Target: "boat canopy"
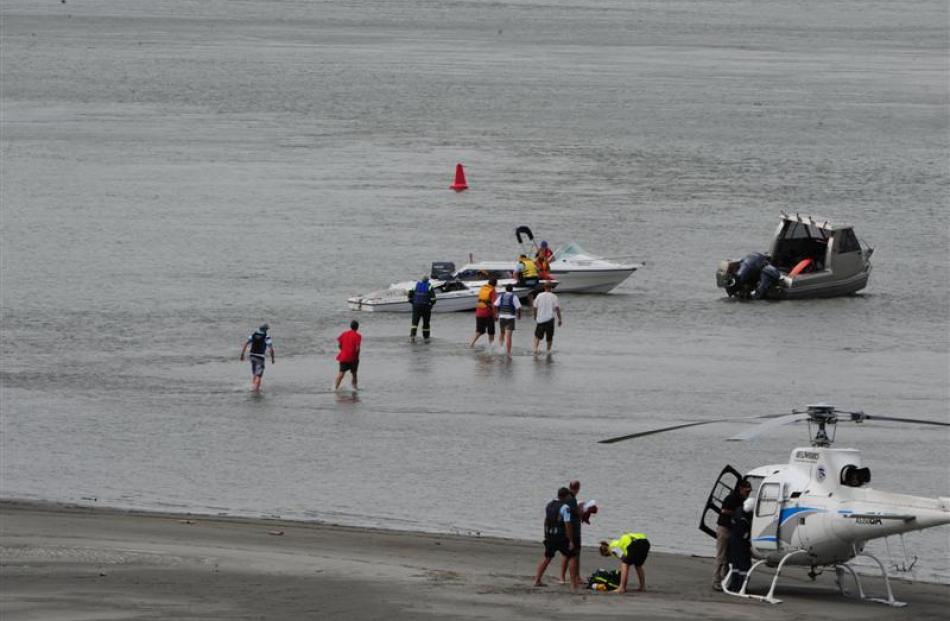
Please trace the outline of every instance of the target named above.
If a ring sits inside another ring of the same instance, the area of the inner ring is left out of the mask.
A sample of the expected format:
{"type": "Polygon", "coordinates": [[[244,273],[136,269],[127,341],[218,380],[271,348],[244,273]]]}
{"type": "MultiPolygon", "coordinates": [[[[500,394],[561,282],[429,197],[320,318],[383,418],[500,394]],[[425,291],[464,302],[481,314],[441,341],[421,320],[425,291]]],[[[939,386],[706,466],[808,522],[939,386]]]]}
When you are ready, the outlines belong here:
{"type": "Polygon", "coordinates": [[[806,225],[815,229],[820,229],[829,232],[846,229],[852,229],[853,225],[840,223],[832,223],[829,219],[825,219],[817,217],[796,214],[792,215],[781,213],[781,219],[783,222],[798,223],[806,225]]]}

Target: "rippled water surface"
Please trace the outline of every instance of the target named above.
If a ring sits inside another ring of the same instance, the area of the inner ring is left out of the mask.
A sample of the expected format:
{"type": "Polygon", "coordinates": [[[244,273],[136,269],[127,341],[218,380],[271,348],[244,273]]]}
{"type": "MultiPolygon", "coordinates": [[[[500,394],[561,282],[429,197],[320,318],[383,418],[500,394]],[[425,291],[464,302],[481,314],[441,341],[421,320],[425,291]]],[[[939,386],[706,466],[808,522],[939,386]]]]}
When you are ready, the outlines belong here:
{"type": "MultiPolygon", "coordinates": [[[[402,0],[381,2],[10,2],[2,11],[2,258],[0,396],[2,495],[130,507],[269,515],[366,525],[537,538],[544,502],[571,477],[604,507],[584,537],[589,542],[622,529],[644,530],[660,549],[710,554],[710,542],[696,527],[702,503],[724,462],[744,469],[781,461],[808,436],[796,425],[749,444],[725,443],[737,426],[711,425],[609,446],[595,440],[674,422],[787,411],[819,400],[880,414],[950,421],[948,238],[948,14],[943,2],[485,2],[402,0]],[[557,245],[573,240],[602,255],[633,255],[648,265],[608,296],[561,295],[565,318],[552,357],[532,358],[527,322],[516,331],[514,359],[465,347],[475,323],[470,315],[436,315],[431,345],[408,345],[408,316],[364,314],[360,396],[331,394],[336,336],[352,318],[345,297],[422,274],[431,261],[512,257],[520,223],[557,245]],[[712,277],[719,259],[764,249],[782,210],[855,223],[858,236],[876,248],[870,287],[855,298],[747,305],[724,300],[712,277]],[[259,397],[248,393],[248,367],[236,360],[244,337],[261,321],[269,321],[278,354],[259,397]],[[466,164],[471,190],[459,195],[447,189],[457,160],[466,164]]],[[[869,423],[839,429],[839,446],[861,447],[877,488],[950,496],[947,431],[869,423]]],[[[946,527],[911,536],[921,575],[950,580],[950,545],[946,527]]]]}

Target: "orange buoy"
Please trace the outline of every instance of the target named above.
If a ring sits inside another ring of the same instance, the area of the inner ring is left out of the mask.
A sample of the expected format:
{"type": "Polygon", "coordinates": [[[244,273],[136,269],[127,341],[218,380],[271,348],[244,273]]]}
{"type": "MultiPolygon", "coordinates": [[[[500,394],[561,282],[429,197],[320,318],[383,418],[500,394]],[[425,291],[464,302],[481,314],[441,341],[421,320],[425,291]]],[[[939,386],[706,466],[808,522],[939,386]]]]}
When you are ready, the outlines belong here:
{"type": "Polygon", "coordinates": [[[454,182],[449,188],[459,192],[469,189],[468,188],[462,163],[457,163],[454,182]]]}
{"type": "Polygon", "coordinates": [[[802,273],[807,267],[813,263],[813,260],[810,258],[805,258],[798,263],[789,273],[789,276],[793,278],[798,275],[802,273]]]}

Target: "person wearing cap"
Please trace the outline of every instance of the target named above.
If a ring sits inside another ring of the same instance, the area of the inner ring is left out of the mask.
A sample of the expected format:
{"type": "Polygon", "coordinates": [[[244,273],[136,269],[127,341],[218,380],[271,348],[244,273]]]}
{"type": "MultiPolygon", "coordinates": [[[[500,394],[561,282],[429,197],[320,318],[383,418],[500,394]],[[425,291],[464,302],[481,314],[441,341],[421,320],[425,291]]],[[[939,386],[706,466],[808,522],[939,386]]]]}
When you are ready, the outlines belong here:
{"type": "Polygon", "coordinates": [[[578,553],[574,556],[570,558],[564,556],[560,572],[560,583],[565,583],[568,569],[570,564],[575,564],[571,569],[573,574],[580,575],[580,555],[581,545],[582,511],[577,496],[580,492],[581,484],[579,480],[571,480],[568,486],[569,494],[566,503],[570,511],[574,546],[578,553]]]}
{"type": "Polygon", "coordinates": [[[358,391],[358,379],[357,374],[359,363],[361,343],[361,336],[358,331],[359,325],[358,321],[354,320],[350,322],[350,330],[344,332],[339,335],[338,339],[339,352],[336,359],[339,363],[339,371],[334,384],[334,390],[338,390],[346,372],[350,371],[353,391],[358,391]]]}
{"type": "Polygon", "coordinates": [[[535,257],[535,262],[539,272],[541,279],[545,280],[550,279],[549,268],[550,270],[550,263],[553,257],[553,253],[550,249],[547,241],[541,241],[535,257]]]}
{"type": "Polygon", "coordinates": [[[644,533],[625,533],[613,541],[601,541],[599,547],[600,554],[605,557],[614,556],[620,560],[620,583],[616,592],[621,595],[626,591],[630,566],[633,565],[638,577],[638,591],[645,591],[645,575],[643,569],[651,544],[644,533]]]}
{"type": "Polygon", "coordinates": [[[264,372],[266,353],[270,352],[272,363],[275,363],[275,351],[271,338],[268,334],[269,325],[264,322],[255,332],[249,336],[245,342],[240,355],[240,360],[243,361],[249,347],[250,351],[249,357],[252,371],[252,390],[256,392],[260,390],[262,378],[264,372]]]}
{"type": "Polygon", "coordinates": [[[410,342],[415,342],[418,325],[421,318],[423,325],[423,337],[425,342],[428,343],[430,339],[430,325],[432,308],[436,302],[436,295],[434,290],[429,281],[428,275],[424,275],[416,284],[414,289],[408,290],[408,298],[412,306],[412,320],[410,334],[410,342]]]}

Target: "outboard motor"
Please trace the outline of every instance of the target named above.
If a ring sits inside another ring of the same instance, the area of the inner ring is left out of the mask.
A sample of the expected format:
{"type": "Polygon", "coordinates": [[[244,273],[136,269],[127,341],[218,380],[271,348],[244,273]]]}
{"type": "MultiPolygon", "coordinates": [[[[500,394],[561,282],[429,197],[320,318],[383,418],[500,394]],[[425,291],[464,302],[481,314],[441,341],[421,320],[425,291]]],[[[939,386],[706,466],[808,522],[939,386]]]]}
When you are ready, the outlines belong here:
{"type": "Polygon", "coordinates": [[[781,274],[775,266],[767,264],[761,269],[759,281],[756,289],[752,292],[751,297],[754,299],[760,299],[764,298],[769,289],[779,280],[781,274]]]}
{"type": "Polygon", "coordinates": [[[430,278],[433,279],[447,281],[452,279],[456,270],[454,262],[433,262],[431,265],[431,269],[430,278]]]}
{"type": "Polygon", "coordinates": [[[760,253],[752,253],[744,257],[740,262],[734,273],[725,282],[725,288],[728,295],[743,298],[749,297],[750,291],[758,280],[762,270],[768,263],[768,257],[760,253]]]}

